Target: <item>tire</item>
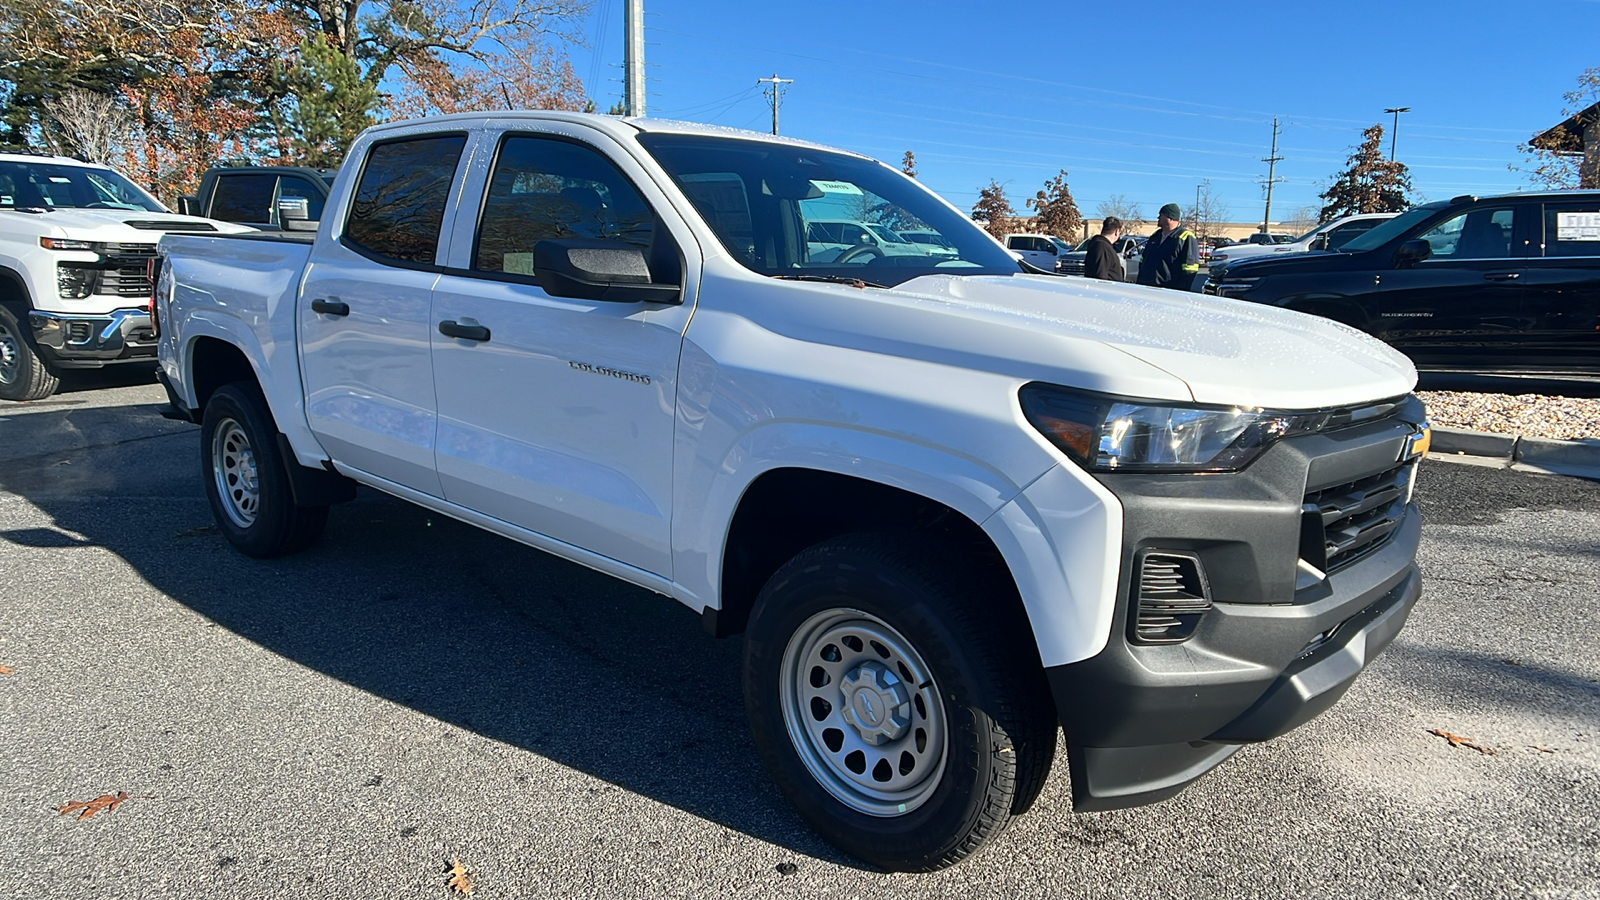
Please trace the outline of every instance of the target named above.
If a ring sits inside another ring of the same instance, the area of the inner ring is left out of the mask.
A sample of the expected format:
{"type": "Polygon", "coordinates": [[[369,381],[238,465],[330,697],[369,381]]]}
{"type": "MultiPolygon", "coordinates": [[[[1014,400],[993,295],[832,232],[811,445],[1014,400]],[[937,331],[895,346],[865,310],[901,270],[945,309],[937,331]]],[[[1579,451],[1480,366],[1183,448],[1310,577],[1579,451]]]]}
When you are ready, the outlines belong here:
{"type": "Polygon", "coordinates": [[[29,333],[8,307],[0,306],[0,399],[14,401],[28,401],[41,399],[53,395],[59,387],[59,378],[48,369],[36,349],[29,333]]]}
{"type": "Polygon", "coordinates": [[[769,580],[754,606],[746,639],[743,692],[756,748],[781,791],[822,837],[855,857],[889,870],[930,871],[956,863],[975,852],[1032,801],[1048,774],[1056,744],[1057,722],[1029,634],[1000,609],[1014,609],[1014,587],[983,576],[970,555],[929,535],[868,531],[831,540],[798,554],[769,580]]]}
{"type": "Polygon", "coordinates": [[[251,557],[270,558],[295,552],[312,545],[322,533],[328,516],[328,506],[300,506],[294,502],[284,461],[276,442],[277,429],[264,399],[254,386],[236,382],[217,388],[206,404],[202,421],[201,462],[207,496],[218,528],[238,550],[251,557]]]}

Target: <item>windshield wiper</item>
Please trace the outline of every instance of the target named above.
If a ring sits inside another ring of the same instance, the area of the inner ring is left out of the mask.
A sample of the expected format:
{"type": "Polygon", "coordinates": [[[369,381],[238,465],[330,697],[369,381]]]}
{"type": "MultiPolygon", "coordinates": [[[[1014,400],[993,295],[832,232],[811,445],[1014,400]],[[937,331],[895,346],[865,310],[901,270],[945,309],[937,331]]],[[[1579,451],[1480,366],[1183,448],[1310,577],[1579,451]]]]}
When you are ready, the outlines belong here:
{"type": "Polygon", "coordinates": [[[849,285],[861,289],[869,287],[884,289],[888,289],[888,286],[870,282],[851,276],[816,274],[801,274],[787,275],[782,274],[770,276],[777,279],[832,283],[849,285]]]}

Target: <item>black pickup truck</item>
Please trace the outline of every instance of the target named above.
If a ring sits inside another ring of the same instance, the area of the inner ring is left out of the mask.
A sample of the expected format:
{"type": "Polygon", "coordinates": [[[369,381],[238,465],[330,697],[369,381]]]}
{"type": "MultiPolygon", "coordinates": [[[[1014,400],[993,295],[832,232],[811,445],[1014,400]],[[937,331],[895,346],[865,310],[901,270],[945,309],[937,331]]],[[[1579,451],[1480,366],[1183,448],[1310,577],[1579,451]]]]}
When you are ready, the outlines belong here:
{"type": "Polygon", "coordinates": [[[250,226],[264,230],[314,230],[322,214],[336,170],[285,166],[224,166],[212,168],[205,173],[196,194],[180,198],[180,210],[186,213],[250,226]]]}
{"type": "Polygon", "coordinates": [[[1247,259],[1211,272],[1207,293],[1319,314],[1373,334],[1408,355],[1420,369],[1433,371],[1600,375],[1600,191],[1559,191],[1484,197],[1465,196],[1418,206],[1350,241],[1337,252],[1247,259]]]}

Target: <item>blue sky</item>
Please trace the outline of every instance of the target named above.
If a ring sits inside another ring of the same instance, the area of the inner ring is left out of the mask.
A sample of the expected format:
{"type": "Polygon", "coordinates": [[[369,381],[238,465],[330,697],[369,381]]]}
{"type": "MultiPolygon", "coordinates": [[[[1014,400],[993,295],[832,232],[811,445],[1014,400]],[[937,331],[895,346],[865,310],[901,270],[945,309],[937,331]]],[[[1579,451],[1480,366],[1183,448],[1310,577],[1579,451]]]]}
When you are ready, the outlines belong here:
{"type": "MultiPolygon", "coordinates": [[[[791,79],[780,110],[783,134],[862,152],[898,166],[903,151],[915,151],[922,181],[965,210],[992,177],[1003,183],[1016,209],[1062,167],[1080,207],[1092,218],[1099,203],[1119,193],[1138,203],[1148,219],[1163,202],[1192,203],[1199,179],[1207,178],[1233,221],[1260,221],[1273,115],[1282,121],[1273,220],[1309,204],[1343,164],[1364,126],[1394,121],[1384,108],[1410,105],[1400,121],[1397,157],[1409,165],[1420,200],[1528,189],[1516,144],[1560,119],[1563,97],[1586,67],[1600,65],[1600,1],[1526,0],[1519,2],[1305,2],[1151,4],[1140,2],[950,2],[764,3],[709,0],[645,0],[648,114],[769,131],[771,114],[756,79],[773,75],[791,79]]],[[[583,30],[591,46],[571,49],[573,66],[602,110],[620,97],[624,0],[595,0],[583,30]]]]}

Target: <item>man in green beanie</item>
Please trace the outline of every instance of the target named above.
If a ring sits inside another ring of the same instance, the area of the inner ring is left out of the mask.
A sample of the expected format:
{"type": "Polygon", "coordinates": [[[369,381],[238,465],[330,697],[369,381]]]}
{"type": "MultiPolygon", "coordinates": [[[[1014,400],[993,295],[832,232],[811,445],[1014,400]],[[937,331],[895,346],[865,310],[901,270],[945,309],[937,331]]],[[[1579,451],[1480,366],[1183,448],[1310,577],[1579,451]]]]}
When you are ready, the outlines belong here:
{"type": "Polygon", "coordinates": [[[1181,210],[1177,204],[1169,203],[1161,207],[1158,216],[1158,229],[1144,245],[1138,279],[1138,284],[1190,291],[1199,271],[1198,241],[1193,232],[1180,226],[1181,210]]]}

